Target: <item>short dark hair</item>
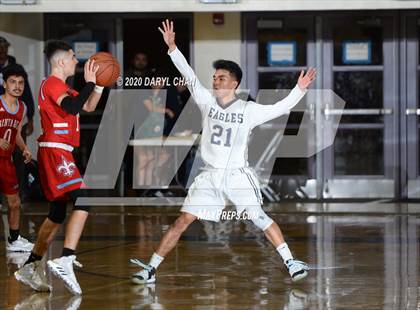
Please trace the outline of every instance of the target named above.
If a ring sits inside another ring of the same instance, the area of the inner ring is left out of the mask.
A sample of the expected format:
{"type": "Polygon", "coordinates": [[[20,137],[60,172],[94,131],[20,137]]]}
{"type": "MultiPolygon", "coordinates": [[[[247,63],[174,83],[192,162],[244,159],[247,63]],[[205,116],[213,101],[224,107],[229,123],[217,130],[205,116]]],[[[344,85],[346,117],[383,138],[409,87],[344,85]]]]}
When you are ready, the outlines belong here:
{"type": "Polygon", "coordinates": [[[12,76],[18,76],[23,77],[26,82],[27,78],[27,74],[23,67],[21,65],[17,64],[12,64],[5,67],[2,72],[3,76],[3,80],[6,82],[9,77],[12,76]]]}
{"type": "Polygon", "coordinates": [[[144,51],[141,50],[139,51],[134,52],[133,57],[131,58],[136,58],[134,57],[140,54],[142,54],[145,55],[148,59],[148,53],[147,53],[144,51]]]}
{"type": "Polygon", "coordinates": [[[214,69],[218,70],[219,69],[227,70],[232,76],[234,76],[238,83],[238,86],[241,82],[242,76],[243,75],[242,70],[238,64],[232,61],[228,60],[219,59],[219,60],[214,61],[213,64],[214,69]]]}
{"type": "Polygon", "coordinates": [[[0,37],[0,45],[4,45],[8,47],[10,46],[10,44],[6,38],[1,36],[0,37]]]}
{"type": "Polygon", "coordinates": [[[64,41],[58,40],[49,40],[48,42],[47,40],[44,50],[44,52],[48,60],[49,62],[51,58],[57,51],[68,51],[73,48],[72,47],[71,45],[64,41]]]}

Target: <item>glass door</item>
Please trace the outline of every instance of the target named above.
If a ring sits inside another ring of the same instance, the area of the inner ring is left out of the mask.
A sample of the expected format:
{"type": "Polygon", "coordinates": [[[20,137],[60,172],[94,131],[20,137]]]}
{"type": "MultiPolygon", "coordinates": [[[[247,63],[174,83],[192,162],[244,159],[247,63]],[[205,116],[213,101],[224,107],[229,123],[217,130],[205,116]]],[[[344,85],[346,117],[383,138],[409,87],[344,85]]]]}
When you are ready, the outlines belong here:
{"type": "MultiPolygon", "coordinates": [[[[395,22],[393,17],[384,15],[374,16],[370,14],[356,16],[336,15],[324,17],[323,54],[323,80],[325,89],[331,89],[346,102],[333,146],[324,151],[324,183],[323,194],[324,198],[393,198],[396,192],[394,179],[397,175],[396,170],[398,164],[396,154],[398,141],[397,132],[397,117],[396,108],[398,107],[397,90],[398,81],[397,77],[397,39],[394,35],[395,22]]],[[[325,119],[337,112],[326,108],[323,112],[325,119]]]]}
{"type": "MultiPolygon", "coordinates": [[[[246,61],[245,80],[251,94],[260,104],[272,104],[286,96],[291,89],[295,87],[300,71],[315,66],[315,40],[314,17],[310,15],[286,15],[274,14],[270,15],[250,14],[245,16],[244,32],[246,39],[245,57],[246,61]]],[[[300,130],[308,132],[312,129],[304,127],[302,120],[304,112],[308,112],[312,108],[305,98],[290,115],[259,126],[254,132],[250,147],[257,141],[262,147],[258,147],[262,151],[258,154],[250,154],[250,164],[255,167],[259,175],[264,179],[269,179],[275,194],[263,186],[262,192],[270,199],[270,193],[278,198],[316,198],[316,172],[315,155],[309,158],[303,157],[284,157],[287,150],[287,141],[283,137],[296,136],[300,130]],[[284,122],[288,123],[284,129],[284,122]]]]}
{"type": "Polygon", "coordinates": [[[420,90],[420,25],[420,15],[416,16],[407,16],[406,21],[407,41],[405,42],[406,54],[406,71],[405,90],[402,96],[406,96],[406,107],[404,113],[402,113],[402,123],[405,130],[403,140],[406,144],[406,167],[402,170],[406,173],[401,177],[406,178],[406,185],[404,193],[409,199],[420,199],[420,90]]]}

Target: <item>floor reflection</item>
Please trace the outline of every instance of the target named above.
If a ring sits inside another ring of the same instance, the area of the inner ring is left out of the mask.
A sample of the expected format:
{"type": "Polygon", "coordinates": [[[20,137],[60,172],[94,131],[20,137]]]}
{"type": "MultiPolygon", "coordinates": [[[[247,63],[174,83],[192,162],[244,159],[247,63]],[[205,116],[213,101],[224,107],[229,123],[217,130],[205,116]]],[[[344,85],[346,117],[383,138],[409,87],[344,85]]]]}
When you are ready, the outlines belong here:
{"type": "MultiPolygon", "coordinates": [[[[249,222],[228,221],[217,224],[209,222],[196,222],[186,231],[177,247],[159,268],[156,285],[134,286],[129,281],[130,274],[136,271],[136,267],[129,264],[129,259],[134,257],[147,260],[160,238],[178,214],[176,209],[129,209],[92,214],[78,251],[78,258],[85,267],[76,273],[84,292],[83,299],[69,295],[65,288],[55,278],[48,276],[54,287],[52,294],[36,293],[16,282],[12,274],[26,259],[27,254],[6,253],[4,241],[0,245],[0,308],[9,309],[243,309],[416,309],[420,308],[419,293],[419,236],[420,218],[417,213],[385,213],[371,212],[354,214],[309,212],[296,210],[285,212],[279,207],[274,206],[269,209],[272,216],[280,225],[295,256],[308,262],[311,268],[308,278],[301,283],[293,284],[275,251],[260,232],[249,222]]],[[[23,216],[25,234],[41,224],[44,215],[30,213],[23,216]]],[[[47,253],[49,257],[57,256],[62,248],[62,232],[47,253]]]]}

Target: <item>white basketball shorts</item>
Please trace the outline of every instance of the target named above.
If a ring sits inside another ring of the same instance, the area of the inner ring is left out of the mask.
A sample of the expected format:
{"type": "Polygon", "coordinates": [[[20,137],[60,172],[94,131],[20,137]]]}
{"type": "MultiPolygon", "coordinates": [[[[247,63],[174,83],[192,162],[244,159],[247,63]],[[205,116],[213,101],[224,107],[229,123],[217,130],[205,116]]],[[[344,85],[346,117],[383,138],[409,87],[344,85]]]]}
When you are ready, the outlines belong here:
{"type": "Polygon", "coordinates": [[[257,178],[251,168],[240,168],[236,169],[213,169],[205,170],[196,177],[189,190],[181,211],[189,213],[196,216],[200,219],[214,221],[218,222],[225,206],[229,203],[233,204],[236,208],[236,213],[241,215],[244,210],[250,214],[261,211],[262,199],[259,183],[257,178]]]}

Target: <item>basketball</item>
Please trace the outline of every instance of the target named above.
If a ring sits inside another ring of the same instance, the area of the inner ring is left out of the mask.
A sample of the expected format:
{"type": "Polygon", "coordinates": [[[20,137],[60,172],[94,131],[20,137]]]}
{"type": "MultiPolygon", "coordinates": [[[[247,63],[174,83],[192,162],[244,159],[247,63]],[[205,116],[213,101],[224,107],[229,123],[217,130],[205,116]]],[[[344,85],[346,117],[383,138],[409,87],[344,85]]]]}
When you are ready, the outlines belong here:
{"type": "Polygon", "coordinates": [[[99,65],[99,69],[96,75],[96,84],[99,86],[109,87],[113,85],[117,80],[120,75],[120,67],[119,63],[115,57],[111,54],[106,52],[99,52],[95,54],[89,59],[95,59],[95,65],[99,65]]]}

